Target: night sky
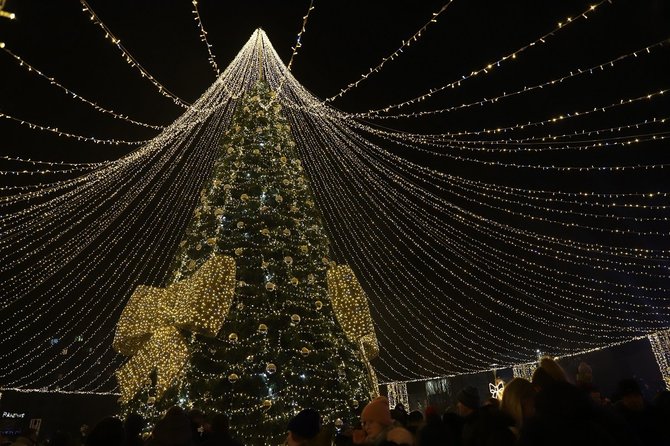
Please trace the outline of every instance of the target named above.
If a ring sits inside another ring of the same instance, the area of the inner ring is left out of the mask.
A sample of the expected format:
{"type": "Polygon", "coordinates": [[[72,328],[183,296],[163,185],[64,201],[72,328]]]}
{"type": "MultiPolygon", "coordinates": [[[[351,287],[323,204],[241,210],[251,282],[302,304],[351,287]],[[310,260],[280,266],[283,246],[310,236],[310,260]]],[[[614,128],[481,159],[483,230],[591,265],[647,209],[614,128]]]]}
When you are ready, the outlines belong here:
{"type": "MultiPolygon", "coordinates": [[[[405,100],[460,78],[525,45],[588,8],[594,1],[515,1],[455,0],[433,25],[398,58],[332,105],[347,112],[360,112],[405,100]]],[[[123,60],[117,48],[104,38],[104,32],[90,21],[79,2],[8,0],[6,9],[16,13],[17,20],[0,20],[0,40],[15,54],[75,92],[107,108],[151,124],[168,125],[183,111],[157,92],[154,86],[123,60]]],[[[404,111],[441,108],[495,96],[566,75],[572,70],[593,66],[670,37],[670,3],[660,0],[616,0],[602,5],[585,20],[580,20],[499,67],[404,111]]],[[[440,9],[445,2],[315,1],[292,71],[295,77],[318,98],[331,97],[390,54],[440,9]]],[[[589,74],[496,104],[421,119],[379,121],[378,125],[402,130],[435,133],[492,128],[545,119],[632,98],[670,87],[669,45],[618,64],[614,68],[589,74]]],[[[215,80],[193,16],[191,1],[142,0],[90,1],[92,8],[142,66],[173,93],[191,103],[215,80]]],[[[97,113],[18,65],[10,56],[0,51],[0,113],[80,135],[129,140],[149,139],[155,132],[97,113]]],[[[283,61],[287,63],[309,1],[226,1],[202,0],[199,5],[200,14],[219,67],[223,70],[258,26],[264,29],[283,61]]],[[[542,173],[486,167],[470,163],[457,163],[411,153],[402,156],[437,170],[500,184],[570,191],[667,192],[667,168],[632,177],[596,173],[579,177],[550,172],[542,173]]],[[[132,150],[127,147],[99,145],[68,140],[0,118],[0,155],[55,161],[86,162],[116,159],[132,150]]],[[[667,143],[661,142],[610,153],[563,154],[533,158],[532,162],[571,165],[659,164],[668,162],[667,143]]],[[[560,133],[625,124],[668,114],[668,94],[656,100],[542,128],[534,134],[560,133]]],[[[670,248],[666,238],[645,239],[643,247],[670,248]]],[[[508,162],[524,161],[519,155],[498,155],[487,158],[508,162]]],[[[2,176],[2,184],[18,184],[29,179],[2,176]]],[[[588,235],[567,233],[574,240],[591,241],[588,235]]],[[[427,321],[436,327],[433,335],[440,337],[440,321],[427,321]]],[[[3,170],[15,168],[18,164],[2,161],[3,170]]],[[[500,217],[512,225],[520,222],[512,217],[500,217]]]]}

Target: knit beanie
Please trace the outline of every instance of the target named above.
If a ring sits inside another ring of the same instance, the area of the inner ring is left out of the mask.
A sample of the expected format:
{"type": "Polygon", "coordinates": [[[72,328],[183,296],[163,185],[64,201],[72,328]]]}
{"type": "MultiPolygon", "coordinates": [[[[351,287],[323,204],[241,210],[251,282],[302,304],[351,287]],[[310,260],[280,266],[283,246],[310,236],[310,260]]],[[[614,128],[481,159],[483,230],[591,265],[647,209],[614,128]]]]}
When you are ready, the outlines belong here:
{"type": "Polygon", "coordinates": [[[393,421],[392,420],[389,407],[389,400],[385,397],[381,396],[374,399],[366,405],[361,414],[361,420],[365,422],[377,422],[385,427],[391,425],[393,421]]]}
{"type": "Polygon", "coordinates": [[[480,399],[479,392],[477,388],[472,386],[468,386],[463,389],[457,394],[457,399],[460,403],[469,408],[474,409],[479,408],[480,404],[480,399]]]}
{"type": "Polygon", "coordinates": [[[289,431],[295,435],[303,439],[311,439],[317,436],[320,430],[320,415],[315,409],[304,409],[289,421],[287,429],[289,431]]]}

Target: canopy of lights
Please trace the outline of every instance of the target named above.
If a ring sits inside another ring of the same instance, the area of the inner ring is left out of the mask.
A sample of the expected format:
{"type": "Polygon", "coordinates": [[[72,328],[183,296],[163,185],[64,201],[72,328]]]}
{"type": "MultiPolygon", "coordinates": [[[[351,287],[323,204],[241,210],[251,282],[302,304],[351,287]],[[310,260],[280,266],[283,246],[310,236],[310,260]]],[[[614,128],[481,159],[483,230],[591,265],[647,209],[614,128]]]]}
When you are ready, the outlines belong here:
{"type": "Polygon", "coordinates": [[[516,120],[510,111],[507,124],[488,128],[475,121],[467,128],[451,128],[449,117],[459,111],[490,106],[551,89],[568,94],[567,84],[649,58],[667,58],[668,39],[652,42],[581,67],[566,62],[559,76],[463,103],[438,103],[433,99],[503,69],[612,4],[599,1],[522,45],[500,54],[498,58],[408,99],[367,110],[343,111],[333,105],[340,98],[373,82],[374,77],[416,44],[449,13],[453,0],[427,16],[424,25],[333,97],[317,98],[292,75],[291,67],[302,46],[314,4],[309,5],[289,61],[283,63],[264,31],[258,28],[225,69],[217,62],[195,0],[192,14],[216,79],[193,104],[177,96],[144,68],[85,0],[81,0],[83,11],[133,69],[184,112],[168,126],[142,121],[87,98],[1,43],[2,64],[14,64],[97,113],[147,129],[156,135],[142,142],[89,136],[0,112],[0,117],[20,126],[78,142],[128,147],[126,154],[110,161],[77,163],[26,159],[17,152],[2,158],[0,197],[1,314],[0,387],[17,389],[70,392],[119,392],[113,374],[125,360],[111,349],[116,323],[133,290],[140,284],[161,285],[217,154],[220,140],[242,95],[262,77],[271,86],[287,117],[329,233],[335,260],[351,266],[366,292],[381,351],[374,363],[380,382],[406,382],[517,366],[534,361],[539,352],[559,357],[606,348],[652,335],[656,357],[668,361],[670,314],[670,192],[662,178],[670,163],[667,153],[668,124],[667,89],[654,86],[637,95],[624,97],[611,90],[609,102],[584,101],[584,108],[555,111],[550,103],[538,104],[534,120],[516,120]],[[405,124],[429,119],[440,124],[430,133],[405,124]]]}

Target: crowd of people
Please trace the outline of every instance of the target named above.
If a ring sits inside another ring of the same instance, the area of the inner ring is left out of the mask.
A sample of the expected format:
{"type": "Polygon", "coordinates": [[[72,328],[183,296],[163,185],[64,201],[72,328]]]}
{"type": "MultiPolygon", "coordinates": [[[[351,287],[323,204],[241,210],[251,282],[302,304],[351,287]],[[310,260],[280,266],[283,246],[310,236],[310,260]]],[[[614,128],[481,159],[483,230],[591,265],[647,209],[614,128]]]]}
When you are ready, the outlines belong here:
{"type": "MultiPolygon", "coordinates": [[[[401,404],[391,410],[386,397],[378,397],[363,407],[358,424],[337,429],[329,425],[322,425],[320,413],[312,409],[305,409],[292,418],[286,428],[287,433],[283,444],[290,446],[364,445],[409,446],[670,446],[670,391],[660,392],[651,404],[645,401],[638,383],[633,378],[620,382],[615,403],[603,397],[591,381],[590,368],[584,364],[580,367],[575,384],[570,383],[561,367],[549,358],[543,358],[530,380],[515,377],[505,387],[501,400],[490,398],[483,401],[476,387],[466,387],[457,394],[455,404],[443,412],[430,405],[423,411],[407,411],[401,404]]],[[[145,421],[138,415],[129,415],[124,422],[114,417],[105,418],[78,441],[59,431],[49,441],[48,446],[146,446],[242,446],[231,434],[227,417],[223,413],[207,417],[199,410],[186,411],[174,406],[156,424],[148,437],[144,435],[145,421]]],[[[27,431],[10,446],[35,446],[36,442],[34,432],[27,431]]]]}

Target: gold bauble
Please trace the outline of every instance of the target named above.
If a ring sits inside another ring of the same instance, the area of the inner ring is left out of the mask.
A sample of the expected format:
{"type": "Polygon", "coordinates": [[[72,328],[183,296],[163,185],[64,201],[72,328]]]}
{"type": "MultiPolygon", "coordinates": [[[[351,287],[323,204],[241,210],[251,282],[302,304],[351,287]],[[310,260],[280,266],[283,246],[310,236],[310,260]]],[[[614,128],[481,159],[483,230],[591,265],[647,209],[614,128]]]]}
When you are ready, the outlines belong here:
{"type": "Polygon", "coordinates": [[[232,373],[228,375],[228,379],[230,383],[235,383],[239,378],[238,374],[232,373]]]}
{"type": "Polygon", "coordinates": [[[244,250],[244,249],[240,247],[235,249],[234,253],[238,256],[242,255],[242,254],[244,250]]]}
{"type": "Polygon", "coordinates": [[[199,251],[202,249],[202,245],[201,244],[197,244],[196,246],[196,250],[199,251]]]}
{"type": "Polygon", "coordinates": [[[282,181],[283,185],[288,186],[290,183],[291,182],[287,179],[285,179],[282,181]]]}
{"type": "Polygon", "coordinates": [[[277,366],[273,363],[268,363],[266,367],[266,372],[269,374],[274,374],[277,370],[277,366]]]}
{"type": "Polygon", "coordinates": [[[223,208],[219,208],[221,207],[217,208],[216,207],[214,214],[216,215],[214,216],[219,216],[223,215],[224,211],[223,208]]]}
{"type": "Polygon", "coordinates": [[[301,318],[298,314],[294,314],[292,315],[291,316],[291,325],[295,325],[294,326],[300,323],[301,319],[301,318]]]}
{"type": "Polygon", "coordinates": [[[321,310],[323,307],[323,303],[320,301],[316,301],[315,304],[317,310],[321,310]]]}
{"type": "Polygon", "coordinates": [[[284,257],[284,261],[287,265],[291,265],[293,262],[293,258],[290,256],[286,256],[284,257]]]}
{"type": "Polygon", "coordinates": [[[227,152],[228,154],[232,154],[234,151],[235,150],[231,147],[228,147],[227,152]]]}
{"type": "Polygon", "coordinates": [[[287,162],[287,158],[284,156],[283,156],[279,158],[281,159],[280,160],[282,164],[285,164],[287,162]]]}
{"type": "Polygon", "coordinates": [[[267,400],[267,399],[263,401],[262,404],[263,409],[267,411],[268,410],[271,408],[273,404],[271,400],[267,400]]]}
{"type": "Polygon", "coordinates": [[[240,199],[243,201],[247,201],[249,198],[249,196],[245,193],[243,194],[241,194],[240,199]]]}
{"type": "Polygon", "coordinates": [[[156,397],[154,396],[149,396],[147,402],[148,405],[152,405],[155,404],[156,400],[156,397]]]}
{"type": "Polygon", "coordinates": [[[311,272],[308,276],[308,282],[311,283],[309,284],[314,283],[315,279],[315,278],[314,274],[311,274],[311,272]]]}
{"type": "Polygon", "coordinates": [[[206,243],[211,246],[215,245],[217,241],[216,237],[212,237],[207,239],[206,243]]]}
{"type": "Polygon", "coordinates": [[[309,248],[308,247],[307,245],[301,245],[300,247],[300,251],[303,253],[307,253],[309,248]]]}
{"type": "Polygon", "coordinates": [[[323,257],[322,260],[322,262],[323,264],[328,266],[330,263],[329,259],[327,257],[323,257]]]}
{"type": "Polygon", "coordinates": [[[299,279],[296,277],[292,277],[290,281],[291,284],[295,286],[297,286],[299,283],[299,279]]]}
{"type": "Polygon", "coordinates": [[[270,291],[274,291],[276,288],[276,284],[275,284],[272,282],[267,282],[265,286],[266,290],[270,291]]]}
{"type": "Polygon", "coordinates": [[[238,282],[238,287],[243,287],[247,285],[247,283],[245,281],[241,280],[239,281],[238,282]]]}
{"type": "Polygon", "coordinates": [[[264,228],[260,231],[261,233],[261,234],[265,236],[269,236],[270,234],[270,232],[268,228],[264,228]]]}
{"type": "Polygon", "coordinates": [[[304,357],[308,356],[309,355],[311,351],[306,347],[302,347],[300,351],[301,355],[304,357]]]}
{"type": "Polygon", "coordinates": [[[266,324],[262,323],[258,325],[258,332],[262,334],[267,334],[268,330],[268,326],[266,324]]]}
{"type": "Polygon", "coordinates": [[[260,150],[258,149],[254,149],[253,152],[253,154],[258,155],[260,154],[260,150]]]}
{"type": "Polygon", "coordinates": [[[230,342],[235,343],[238,341],[238,336],[235,332],[229,334],[228,338],[230,342]]]}
{"type": "Polygon", "coordinates": [[[279,203],[283,202],[283,198],[280,194],[276,194],[275,196],[275,200],[279,203]]]}
{"type": "Polygon", "coordinates": [[[291,206],[290,211],[290,212],[297,213],[299,210],[300,209],[296,206],[291,206]]]}
{"type": "Polygon", "coordinates": [[[291,231],[287,228],[285,228],[284,230],[283,228],[282,234],[287,237],[291,235],[291,231]]]}
{"type": "Polygon", "coordinates": [[[237,224],[237,228],[241,229],[245,227],[245,223],[243,221],[239,221],[237,224]]]}

